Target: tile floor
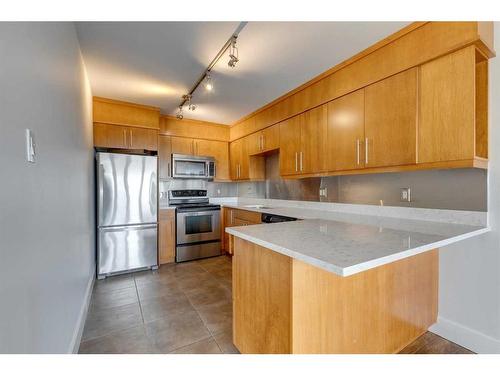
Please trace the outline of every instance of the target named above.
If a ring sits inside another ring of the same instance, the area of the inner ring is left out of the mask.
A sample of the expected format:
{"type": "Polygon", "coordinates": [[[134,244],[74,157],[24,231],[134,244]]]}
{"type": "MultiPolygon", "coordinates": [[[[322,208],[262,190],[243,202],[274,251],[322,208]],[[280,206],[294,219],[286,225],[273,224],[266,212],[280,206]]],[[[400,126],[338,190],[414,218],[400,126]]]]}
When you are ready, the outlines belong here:
{"type": "Polygon", "coordinates": [[[193,262],[162,266],[158,271],[149,271],[113,277],[104,280],[96,281],[79,352],[86,353],[239,353],[232,343],[231,261],[229,257],[222,256],[193,262]]]}
{"type": "MultiPolygon", "coordinates": [[[[173,353],[207,354],[239,353],[232,343],[231,261],[230,257],[222,256],[197,261],[163,266],[157,271],[149,271],[113,277],[96,282],[79,352],[84,353],[173,353]]],[[[427,332],[401,351],[402,354],[458,354],[473,353],[466,349],[434,334],[427,332]]]]}

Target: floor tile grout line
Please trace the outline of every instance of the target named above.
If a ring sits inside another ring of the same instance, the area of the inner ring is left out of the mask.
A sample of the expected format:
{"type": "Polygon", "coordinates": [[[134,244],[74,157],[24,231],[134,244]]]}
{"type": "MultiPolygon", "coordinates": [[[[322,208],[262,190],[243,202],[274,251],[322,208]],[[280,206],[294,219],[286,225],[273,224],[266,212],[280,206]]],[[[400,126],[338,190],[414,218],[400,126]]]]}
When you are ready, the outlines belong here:
{"type": "Polygon", "coordinates": [[[137,297],[141,314],[142,323],[144,326],[145,322],[143,314],[142,305],[141,300],[139,296],[137,284],[135,277],[133,278],[137,297]]]}
{"type": "Polygon", "coordinates": [[[141,326],[144,326],[144,323],[139,323],[123,328],[121,328],[112,330],[105,334],[94,337],[84,340],[82,338],[81,343],[82,343],[98,339],[101,339],[107,336],[113,335],[122,331],[123,331],[141,326]]]}

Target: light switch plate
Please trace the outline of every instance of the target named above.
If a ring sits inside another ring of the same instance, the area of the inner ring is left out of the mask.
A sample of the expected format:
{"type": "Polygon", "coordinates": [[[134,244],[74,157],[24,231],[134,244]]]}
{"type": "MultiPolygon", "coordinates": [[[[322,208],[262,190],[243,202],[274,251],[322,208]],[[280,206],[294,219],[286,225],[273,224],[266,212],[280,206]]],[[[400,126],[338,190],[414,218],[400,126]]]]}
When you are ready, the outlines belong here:
{"type": "Polygon", "coordinates": [[[323,187],[325,188],[320,188],[319,191],[319,196],[321,197],[325,197],[326,199],[327,195],[327,187],[323,187]]]}
{"type": "Polygon", "coordinates": [[[401,188],[400,196],[400,200],[403,202],[411,202],[411,190],[408,186],[407,188],[401,188]]]}
{"type": "Polygon", "coordinates": [[[34,163],[35,163],[36,152],[35,151],[35,144],[33,136],[33,132],[29,129],[25,129],[25,140],[26,146],[25,144],[26,150],[26,158],[27,162],[34,163]]]}

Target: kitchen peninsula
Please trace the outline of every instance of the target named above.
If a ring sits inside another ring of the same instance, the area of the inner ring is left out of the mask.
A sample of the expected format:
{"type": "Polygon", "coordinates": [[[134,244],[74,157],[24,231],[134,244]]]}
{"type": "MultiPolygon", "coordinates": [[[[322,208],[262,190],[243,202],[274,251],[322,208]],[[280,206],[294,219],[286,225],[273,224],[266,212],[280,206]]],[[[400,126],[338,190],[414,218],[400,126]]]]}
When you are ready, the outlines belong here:
{"type": "MultiPolygon", "coordinates": [[[[450,213],[453,217],[446,218],[446,210],[411,209],[412,217],[427,216],[427,221],[404,218],[405,208],[380,208],[381,212],[393,210],[392,217],[355,214],[356,208],[346,204],[343,210],[332,209],[325,211],[316,208],[329,206],[321,203],[314,209],[281,203],[281,207],[264,208],[248,204],[226,204],[224,208],[293,215],[305,220],[272,224],[249,225],[226,228],[226,232],[233,236],[233,341],[242,353],[395,353],[426,331],[436,321],[438,298],[438,247],[486,232],[489,228],[473,213],[450,213]]],[[[371,213],[376,212],[377,207],[371,207],[371,213]]]]}

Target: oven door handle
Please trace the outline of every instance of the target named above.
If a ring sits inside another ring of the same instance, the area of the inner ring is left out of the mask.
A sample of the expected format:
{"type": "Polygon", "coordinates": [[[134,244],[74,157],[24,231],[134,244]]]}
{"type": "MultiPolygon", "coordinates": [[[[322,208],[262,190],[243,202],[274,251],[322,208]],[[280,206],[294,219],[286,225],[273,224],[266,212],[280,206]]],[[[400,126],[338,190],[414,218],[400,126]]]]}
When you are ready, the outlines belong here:
{"type": "Polygon", "coordinates": [[[177,212],[181,214],[190,214],[188,215],[182,215],[185,216],[201,216],[209,214],[213,214],[216,211],[220,211],[220,208],[206,209],[202,210],[204,211],[199,211],[199,209],[193,208],[177,208],[177,212]]]}

